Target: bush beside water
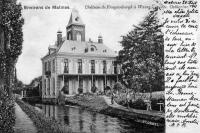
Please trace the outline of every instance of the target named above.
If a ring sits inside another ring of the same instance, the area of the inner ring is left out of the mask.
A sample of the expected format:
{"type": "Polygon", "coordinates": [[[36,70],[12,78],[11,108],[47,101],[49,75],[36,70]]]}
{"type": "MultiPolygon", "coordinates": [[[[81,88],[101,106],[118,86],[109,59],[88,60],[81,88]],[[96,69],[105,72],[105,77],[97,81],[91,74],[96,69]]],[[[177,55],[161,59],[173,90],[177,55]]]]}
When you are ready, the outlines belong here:
{"type": "Polygon", "coordinates": [[[63,125],[56,120],[50,117],[46,117],[44,113],[40,112],[37,110],[32,106],[18,99],[16,100],[19,105],[22,109],[31,119],[34,123],[37,128],[39,133],[70,133],[72,132],[70,128],[65,125],[63,125]]]}
{"type": "Polygon", "coordinates": [[[85,94],[77,95],[76,95],[72,97],[66,97],[66,104],[70,104],[70,103],[79,105],[85,108],[89,108],[93,110],[94,111],[99,111],[103,109],[106,109],[108,106],[103,98],[95,95],[93,94],[87,93],[83,93],[85,94]]]}
{"type": "MultiPolygon", "coordinates": [[[[147,103],[145,103],[144,99],[142,99],[141,97],[135,100],[136,101],[130,100],[129,105],[129,107],[136,109],[145,110],[147,109],[147,103]]],[[[152,98],[151,101],[151,106],[152,110],[160,111],[160,105],[156,103],[165,103],[165,100],[162,98],[156,99],[158,98],[152,98]]],[[[121,96],[115,98],[115,101],[119,104],[123,106],[127,107],[126,98],[126,96],[125,95],[121,95],[121,96]]],[[[162,111],[166,110],[164,109],[164,105],[162,105],[161,108],[162,111]]]]}

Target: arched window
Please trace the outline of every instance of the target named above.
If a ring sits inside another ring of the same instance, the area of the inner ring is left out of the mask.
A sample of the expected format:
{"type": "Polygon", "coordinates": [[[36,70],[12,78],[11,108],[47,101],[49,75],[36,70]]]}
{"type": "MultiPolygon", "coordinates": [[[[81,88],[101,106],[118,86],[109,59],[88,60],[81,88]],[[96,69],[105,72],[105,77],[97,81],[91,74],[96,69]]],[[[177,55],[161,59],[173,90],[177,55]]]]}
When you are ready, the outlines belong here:
{"type": "Polygon", "coordinates": [[[96,46],[95,45],[91,45],[90,48],[91,53],[92,52],[97,50],[96,46]]]}

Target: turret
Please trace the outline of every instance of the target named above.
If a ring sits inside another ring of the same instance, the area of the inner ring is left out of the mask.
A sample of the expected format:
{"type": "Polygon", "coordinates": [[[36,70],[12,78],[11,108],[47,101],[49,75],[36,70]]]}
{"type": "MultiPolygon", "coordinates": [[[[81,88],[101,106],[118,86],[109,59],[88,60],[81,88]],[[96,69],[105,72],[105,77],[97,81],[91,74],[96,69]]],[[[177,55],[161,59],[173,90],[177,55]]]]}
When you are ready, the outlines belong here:
{"type": "Polygon", "coordinates": [[[98,38],[98,43],[103,43],[103,39],[101,35],[99,35],[98,38]]]}
{"type": "Polygon", "coordinates": [[[80,41],[85,41],[85,25],[82,20],[79,14],[78,10],[74,9],[72,9],[72,11],[68,24],[66,28],[67,40],[80,41]]]}

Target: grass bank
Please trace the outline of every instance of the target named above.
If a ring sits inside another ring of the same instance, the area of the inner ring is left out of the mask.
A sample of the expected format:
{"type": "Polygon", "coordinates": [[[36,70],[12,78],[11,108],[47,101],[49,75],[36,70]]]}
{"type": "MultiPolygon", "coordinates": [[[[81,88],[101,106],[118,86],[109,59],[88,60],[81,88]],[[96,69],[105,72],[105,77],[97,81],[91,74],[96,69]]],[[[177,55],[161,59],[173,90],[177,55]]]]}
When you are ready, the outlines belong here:
{"type": "Polygon", "coordinates": [[[16,99],[16,101],[22,109],[30,118],[33,122],[37,128],[39,133],[72,133],[71,129],[65,125],[63,125],[54,119],[50,117],[46,117],[44,113],[40,112],[37,110],[32,106],[26,103],[19,99],[16,99]]]}
{"type": "Polygon", "coordinates": [[[155,116],[143,113],[142,111],[136,111],[140,113],[137,113],[133,111],[129,111],[112,107],[107,105],[107,104],[103,98],[95,95],[89,94],[85,94],[83,95],[78,95],[70,97],[66,97],[65,100],[66,100],[66,104],[71,105],[76,105],[80,106],[85,109],[86,109],[100,113],[116,117],[123,119],[130,120],[147,125],[162,126],[164,126],[165,121],[163,117],[155,116]]]}

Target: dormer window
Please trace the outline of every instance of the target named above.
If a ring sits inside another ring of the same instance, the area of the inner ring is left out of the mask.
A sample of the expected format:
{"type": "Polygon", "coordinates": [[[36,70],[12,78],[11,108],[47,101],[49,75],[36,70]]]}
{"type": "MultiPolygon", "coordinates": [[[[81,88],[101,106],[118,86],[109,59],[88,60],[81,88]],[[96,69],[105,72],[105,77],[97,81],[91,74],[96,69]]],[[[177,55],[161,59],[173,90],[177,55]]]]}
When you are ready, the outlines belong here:
{"type": "Polygon", "coordinates": [[[93,46],[91,49],[92,53],[94,50],[93,46]]]}
{"type": "Polygon", "coordinates": [[[85,53],[89,52],[88,51],[88,48],[85,48],[85,53]]]}
{"type": "Polygon", "coordinates": [[[103,49],[103,53],[107,52],[106,48],[104,51],[103,49]]]}
{"type": "Polygon", "coordinates": [[[79,21],[79,17],[77,17],[76,16],[75,21],[79,21]]]}
{"type": "Polygon", "coordinates": [[[95,45],[91,45],[90,50],[92,52],[96,51],[97,49],[95,45]]]}

